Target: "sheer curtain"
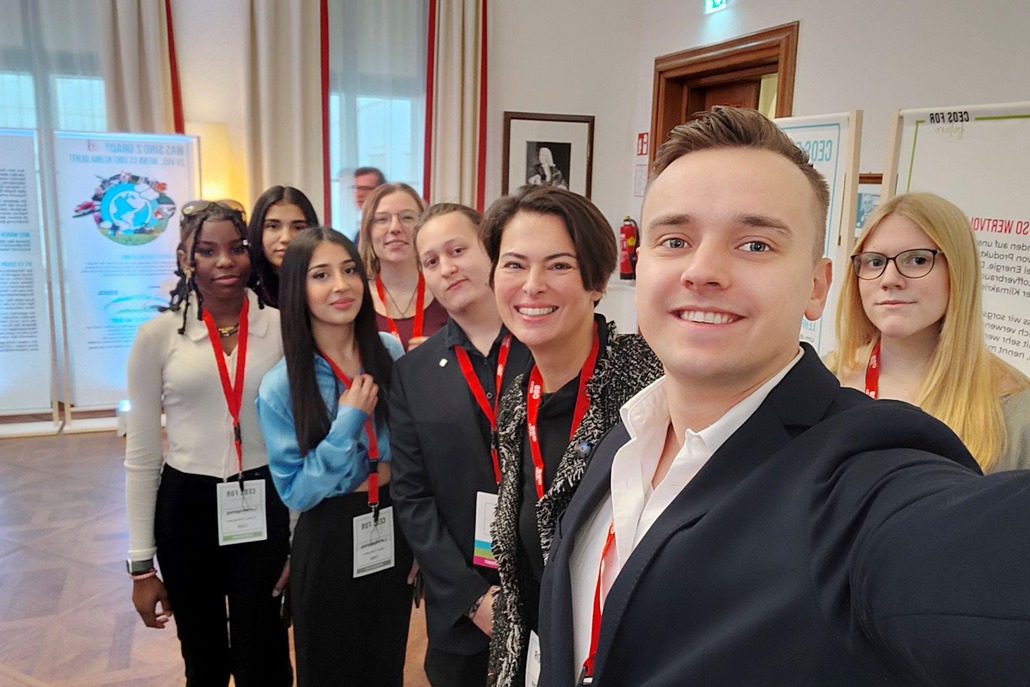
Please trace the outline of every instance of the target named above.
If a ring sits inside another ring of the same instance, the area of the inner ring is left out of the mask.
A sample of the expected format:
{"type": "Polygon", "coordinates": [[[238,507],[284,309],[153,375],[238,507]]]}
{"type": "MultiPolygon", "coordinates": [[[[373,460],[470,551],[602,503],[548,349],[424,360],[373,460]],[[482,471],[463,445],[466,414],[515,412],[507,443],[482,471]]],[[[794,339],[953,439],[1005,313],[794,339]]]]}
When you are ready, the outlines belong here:
{"type": "Polygon", "coordinates": [[[167,0],[104,0],[99,4],[103,13],[99,23],[106,26],[110,37],[101,45],[104,62],[104,76],[109,130],[128,132],[170,133],[182,130],[181,106],[172,93],[178,86],[172,79],[170,40],[167,0]],[[175,114],[178,105],[178,122],[175,114]]]}
{"type": "Polygon", "coordinates": [[[92,28],[100,24],[101,4],[99,0],[56,0],[45,2],[30,0],[0,0],[0,72],[0,126],[39,129],[41,135],[53,129],[96,131],[106,131],[108,118],[105,96],[101,47],[106,37],[92,28]]]}
{"type": "Polygon", "coordinates": [[[333,225],[349,235],[356,234],[359,216],[351,190],[353,169],[362,166],[373,166],[382,170],[389,181],[409,183],[422,194],[425,128],[426,61],[428,28],[428,2],[406,0],[328,0],[328,27],[330,80],[328,118],[330,192],[333,225]]]}
{"type": "Polygon", "coordinates": [[[250,0],[246,51],[244,92],[247,105],[247,127],[250,201],[272,185],[287,185],[299,188],[310,198],[321,218],[323,214],[324,176],[322,160],[323,140],[320,23],[320,4],[309,0],[298,2],[250,0]]]}
{"type": "Polygon", "coordinates": [[[460,202],[482,210],[484,202],[484,181],[486,146],[486,88],[487,0],[430,0],[434,5],[431,52],[433,56],[431,93],[429,177],[426,183],[429,198],[433,202],[460,202]]]}

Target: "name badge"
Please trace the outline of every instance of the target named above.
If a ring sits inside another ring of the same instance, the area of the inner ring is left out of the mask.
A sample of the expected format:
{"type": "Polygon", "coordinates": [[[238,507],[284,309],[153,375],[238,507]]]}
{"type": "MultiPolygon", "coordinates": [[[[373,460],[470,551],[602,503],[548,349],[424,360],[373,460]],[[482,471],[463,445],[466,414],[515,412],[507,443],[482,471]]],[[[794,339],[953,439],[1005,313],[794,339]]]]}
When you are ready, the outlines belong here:
{"type": "Polygon", "coordinates": [[[494,569],[498,567],[496,560],[492,551],[492,543],[491,530],[495,515],[498,499],[498,495],[477,491],[473,559],[474,564],[494,569]]]}
{"type": "Polygon", "coordinates": [[[392,506],[379,510],[377,523],[373,521],[372,512],[353,518],[353,577],[357,578],[392,568],[395,563],[395,551],[392,506]]]}
{"type": "Polygon", "coordinates": [[[525,687],[536,687],[539,680],[539,676],[541,668],[540,643],[539,637],[536,632],[530,632],[525,675],[525,687]]]}
{"type": "Polygon", "coordinates": [[[217,484],[218,536],[220,546],[267,540],[267,528],[265,504],[265,482],[261,480],[252,480],[241,483],[237,481],[222,482],[217,484]]]}

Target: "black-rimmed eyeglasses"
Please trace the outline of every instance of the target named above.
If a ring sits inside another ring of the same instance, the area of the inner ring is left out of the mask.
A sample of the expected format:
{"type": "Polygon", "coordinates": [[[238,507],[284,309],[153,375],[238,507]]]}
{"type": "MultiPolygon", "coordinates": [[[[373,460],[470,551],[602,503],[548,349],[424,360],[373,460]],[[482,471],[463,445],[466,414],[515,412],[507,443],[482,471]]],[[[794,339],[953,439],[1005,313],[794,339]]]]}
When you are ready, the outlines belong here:
{"type": "Polygon", "coordinates": [[[865,280],[871,280],[879,278],[885,271],[888,263],[894,262],[896,269],[905,278],[922,278],[931,272],[934,266],[936,255],[944,255],[940,249],[914,249],[904,251],[890,257],[874,252],[864,252],[856,254],[851,257],[853,268],[858,278],[865,280]]]}

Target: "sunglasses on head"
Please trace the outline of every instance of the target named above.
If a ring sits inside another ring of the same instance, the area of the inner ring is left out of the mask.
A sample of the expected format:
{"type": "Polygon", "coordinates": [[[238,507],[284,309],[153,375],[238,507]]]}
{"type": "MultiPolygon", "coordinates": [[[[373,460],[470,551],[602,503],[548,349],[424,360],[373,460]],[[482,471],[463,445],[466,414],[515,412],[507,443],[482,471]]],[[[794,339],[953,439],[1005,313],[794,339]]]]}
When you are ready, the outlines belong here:
{"type": "Polygon", "coordinates": [[[241,218],[246,219],[246,210],[242,204],[235,200],[227,198],[213,201],[203,200],[197,200],[191,201],[184,205],[181,212],[183,218],[190,218],[204,212],[214,206],[233,212],[240,214],[241,218]]]}

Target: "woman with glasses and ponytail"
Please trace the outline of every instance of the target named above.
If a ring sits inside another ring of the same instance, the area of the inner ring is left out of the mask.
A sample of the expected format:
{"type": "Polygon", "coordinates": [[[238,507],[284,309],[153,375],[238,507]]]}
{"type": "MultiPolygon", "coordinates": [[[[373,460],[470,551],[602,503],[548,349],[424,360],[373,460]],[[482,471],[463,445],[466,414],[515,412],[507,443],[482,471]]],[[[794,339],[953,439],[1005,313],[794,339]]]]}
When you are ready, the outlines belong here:
{"type": "Polygon", "coordinates": [[[180,278],[167,310],[139,327],[128,361],[129,409],[125,466],[130,545],[127,567],[133,581],[133,603],[147,627],[164,628],[173,613],[184,659],[187,685],[228,685],[231,674],[237,687],[292,685],[286,628],[280,619],[281,593],[288,577],[289,516],[271,481],[266,453],[254,406],[260,380],[282,356],[279,313],[265,306],[253,289],[256,281],[243,213],[225,202],[194,201],[182,208],[177,274],[180,278]],[[162,412],[166,417],[168,451],[162,451],[162,412]]]}
{"type": "Polygon", "coordinates": [[[411,350],[446,324],[448,317],[446,309],[435,300],[425,285],[414,246],[413,231],[416,223],[425,208],[423,200],[411,186],[401,183],[387,183],[376,188],[366,199],[362,212],[359,238],[360,252],[368,275],[379,330],[392,334],[401,342],[405,350],[411,350]]]}
{"type": "Polygon", "coordinates": [[[411,587],[406,583],[413,556],[394,521],[389,491],[391,451],[387,426],[387,398],[393,359],[404,353],[398,340],[377,330],[370,291],[358,251],[350,240],[330,228],[313,228],[299,233],[287,249],[279,273],[284,359],[267,374],[260,387],[257,411],[268,449],[272,478],[285,504],[301,513],[293,537],[291,587],[298,685],[362,685],[401,686],[411,605],[411,587]]]}
{"type": "Polygon", "coordinates": [[[829,364],[844,385],[863,390],[872,397],[908,401],[947,424],[962,439],[985,473],[1030,466],[1030,379],[989,351],[983,334],[980,261],[974,235],[962,210],[945,199],[927,192],[893,196],[870,214],[845,273],[837,319],[838,353],[830,356],[829,364]]]}

